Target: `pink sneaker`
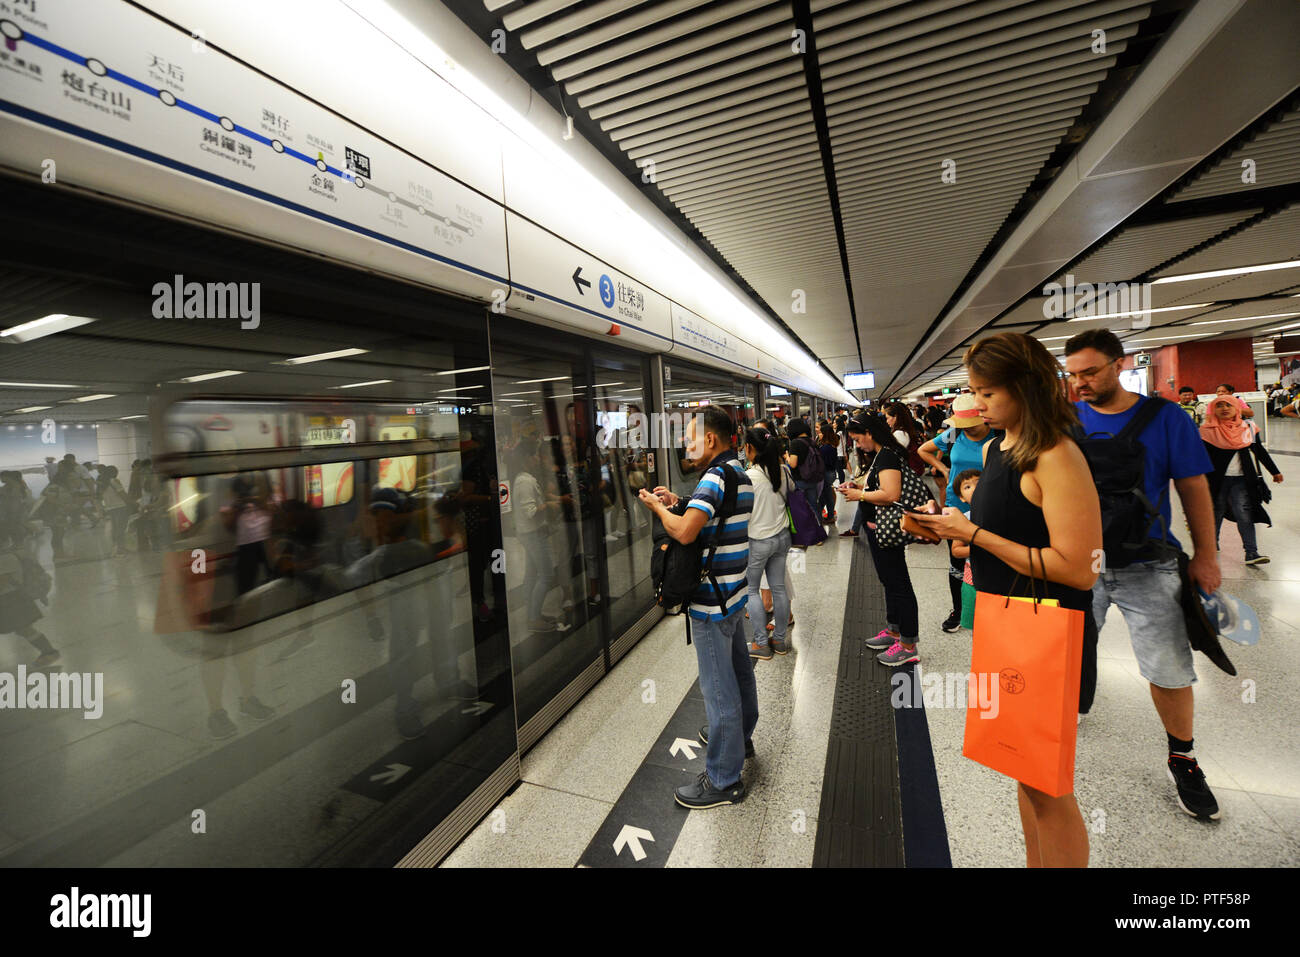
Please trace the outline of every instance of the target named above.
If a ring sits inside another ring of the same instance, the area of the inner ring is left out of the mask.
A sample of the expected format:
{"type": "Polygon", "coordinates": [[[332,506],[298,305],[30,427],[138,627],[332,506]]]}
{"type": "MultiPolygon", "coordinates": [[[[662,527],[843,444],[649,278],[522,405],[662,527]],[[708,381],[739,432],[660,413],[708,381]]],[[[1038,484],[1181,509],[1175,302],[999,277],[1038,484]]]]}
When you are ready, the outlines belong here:
{"type": "Polygon", "coordinates": [[[919,655],[914,646],[912,650],[905,649],[901,642],[895,641],[889,649],[878,654],[876,659],[881,663],[888,666],[899,666],[919,662],[919,655]]]}
{"type": "Polygon", "coordinates": [[[885,628],[874,637],[866,640],[864,643],[867,648],[878,650],[888,648],[898,640],[898,636],[894,635],[885,628]]]}

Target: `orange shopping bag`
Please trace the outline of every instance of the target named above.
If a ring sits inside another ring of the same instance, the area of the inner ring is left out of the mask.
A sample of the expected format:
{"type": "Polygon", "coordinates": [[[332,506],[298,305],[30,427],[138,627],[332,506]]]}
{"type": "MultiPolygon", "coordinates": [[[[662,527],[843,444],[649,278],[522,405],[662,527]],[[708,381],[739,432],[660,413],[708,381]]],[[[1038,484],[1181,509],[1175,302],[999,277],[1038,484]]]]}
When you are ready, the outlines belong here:
{"type": "Polygon", "coordinates": [[[975,694],[968,697],[963,755],[1055,798],[1072,792],[1076,744],[1077,719],[1085,612],[1034,600],[1019,600],[982,592],[977,595],[970,671],[978,682],[986,674],[991,687],[996,679],[998,707],[981,710],[975,694]]]}

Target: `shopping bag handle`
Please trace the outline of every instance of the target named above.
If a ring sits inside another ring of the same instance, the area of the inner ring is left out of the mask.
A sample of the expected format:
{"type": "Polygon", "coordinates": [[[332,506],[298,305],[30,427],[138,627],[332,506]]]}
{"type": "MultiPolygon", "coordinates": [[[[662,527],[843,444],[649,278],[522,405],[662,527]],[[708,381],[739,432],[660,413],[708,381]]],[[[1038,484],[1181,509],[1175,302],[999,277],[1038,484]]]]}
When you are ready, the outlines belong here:
{"type": "MultiPolygon", "coordinates": [[[[1036,614],[1039,603],[1046,600],[1048,591],[1045,561],[1042,555],[1042,548],[1038,549],[1039,553],[1039,560],[1043,575],[1043,595],[1041,600],[1038,595],[1036,577],[1034,573],[1033,556],[1034,548],[1027,546],[1030,588],[1034,614],[1036,614]]],[[[1020,577],[1018,572],[1009,591],[1014,591],[1020,577]]],[[[1009,593],[1004,602],[1004,608],[1008,608],[1011,596],[1009,593]]]]}

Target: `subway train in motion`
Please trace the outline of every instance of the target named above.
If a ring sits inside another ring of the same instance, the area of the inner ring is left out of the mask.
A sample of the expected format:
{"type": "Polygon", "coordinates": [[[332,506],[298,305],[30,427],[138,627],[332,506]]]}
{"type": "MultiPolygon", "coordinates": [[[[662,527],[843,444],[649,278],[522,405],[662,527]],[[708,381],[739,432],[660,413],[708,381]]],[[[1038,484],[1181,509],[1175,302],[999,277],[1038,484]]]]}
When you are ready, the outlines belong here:
{"type": "Polygon", "coordinates": [[[679,445],[627,439],[638,416],[688,416],[705,404],[727,408],[739,431],[765,414],[818,417],[858,401],[627,185],[586,170],[578,145],[527,131],[558,119],[470,98],[434,49],[406,48],[341,5],[324,5],[309,30],[316,45],[348,45],[376,68],[364,75],[318,69],[308,43],[283,44],[274,29],[244,31],[235,11],[206,10],[200,44],[192,2],[111,0],[77,11],[41,6],[41,19],[5,18],[7,49],[39,69],[0,78],[0,550],[0,866],[422,865],[436,863],[520,778],[520,757],[658,621],[650,577],[650,523],[639,488],[690,488],[679,445]]]}

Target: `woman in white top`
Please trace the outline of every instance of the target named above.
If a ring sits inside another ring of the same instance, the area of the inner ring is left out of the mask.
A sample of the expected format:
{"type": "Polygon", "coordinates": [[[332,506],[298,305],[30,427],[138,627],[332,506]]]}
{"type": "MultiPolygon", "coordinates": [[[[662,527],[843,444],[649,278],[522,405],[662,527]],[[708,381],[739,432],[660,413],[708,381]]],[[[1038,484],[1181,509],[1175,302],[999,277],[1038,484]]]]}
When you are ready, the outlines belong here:
{"type": "Polygon", "coordinates": [[[769,661],[773,652],[784,655],[788,650],[787,635],[789,608],[786,586],[786,560],[791,544],[786,508],[786,496],[797,487],[789,468],[783,464],[779,439],[765,428],[753,428],[746,433],[746,461],[753,464],[746,470],[753,487],[753,502],[749,520],[749,560],[747,572],[749,607],[755,610],[760,606],[760,585],[765,574],[772,594],[774,617],[774,629],[770,644],[765,626],[757,614],[750,615],[750,623],[753,636],[749,649],[751,657],[769,661]]]}
{"type": "Polygon", "coordinates": [[[556,573],[550,540],[550,520],[553,509],[535,475],[540,468],[539,448],[536,441],[525,440],[515,451],[512,481],[515,499],[514,516],[515,531],[527,557],[527,572],[523,579],[526,584],[528,628],[535,632],[554,631],[556,627],[542,618],[542,611],[545,600],[555,583],[556,573]]]}

